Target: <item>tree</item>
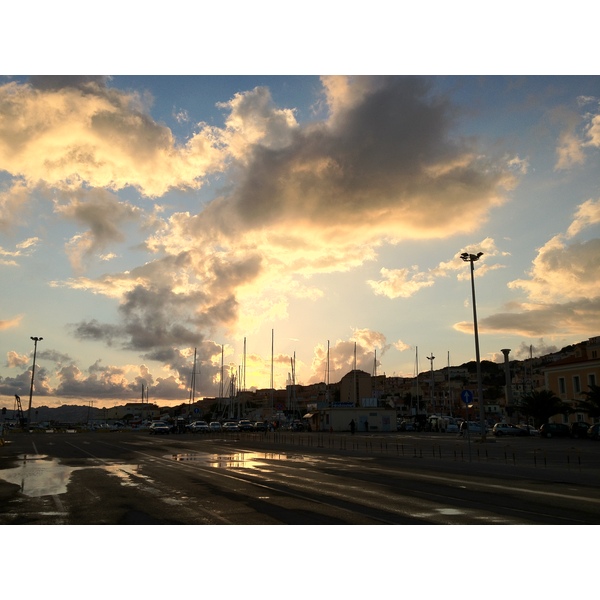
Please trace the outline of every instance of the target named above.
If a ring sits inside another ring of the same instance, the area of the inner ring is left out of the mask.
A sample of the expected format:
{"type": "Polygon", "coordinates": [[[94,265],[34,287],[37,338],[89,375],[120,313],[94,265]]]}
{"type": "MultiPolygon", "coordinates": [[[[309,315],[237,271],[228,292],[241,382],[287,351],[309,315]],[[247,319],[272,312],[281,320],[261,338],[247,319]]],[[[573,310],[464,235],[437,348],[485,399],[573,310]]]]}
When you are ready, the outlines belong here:
{"type": "Polygon", "coordinates": [[[527,416],[534,418],[535,426],[538,427],[544,423],[548,422],[549,418],[557,414],[562,414],[566,415],[569,411],[569,405],[563,401],[550,390],[535,390],[523,398],[518,410],[527,416]]]}
{"type": "Polygon", "coordinates": [[[590,390],[582,393],[587,398],[578,402],[576,407],[577,411],[586,412],[590,418],[595,419],[600,418],[600,386],[593,384],[589,384],[590,390]]]}

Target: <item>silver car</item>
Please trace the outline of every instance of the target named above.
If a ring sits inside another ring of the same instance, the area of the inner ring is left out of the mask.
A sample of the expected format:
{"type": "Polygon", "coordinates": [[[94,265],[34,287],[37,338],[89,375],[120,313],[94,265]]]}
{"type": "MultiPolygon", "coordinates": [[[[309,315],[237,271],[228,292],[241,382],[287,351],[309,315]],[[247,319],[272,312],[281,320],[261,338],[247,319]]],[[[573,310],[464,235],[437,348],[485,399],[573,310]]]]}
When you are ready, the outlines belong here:
{"type": "Polygon", "coordinates": [[[512,436],[524,436],[528,435],[527,431],[514,425],[505,423],[496,423],[492,429],[492,433],[496,436],[505,436],[503,435],[512,436]]]}
{"type": "Polygon", "coordinates": [[[165,434],[170,434],[170,427],[164,422],[160,421],[156,421],[150,424],[149,433],[154,435],[165,434]]]}

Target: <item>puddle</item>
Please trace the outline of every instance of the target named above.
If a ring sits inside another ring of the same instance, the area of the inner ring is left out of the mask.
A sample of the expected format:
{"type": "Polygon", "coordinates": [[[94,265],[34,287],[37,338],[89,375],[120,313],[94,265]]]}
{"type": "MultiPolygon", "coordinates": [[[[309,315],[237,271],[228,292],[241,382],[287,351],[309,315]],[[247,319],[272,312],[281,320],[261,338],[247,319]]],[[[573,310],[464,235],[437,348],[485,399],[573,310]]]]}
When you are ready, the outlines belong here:
{"type": "Polygon", "coordinates": [[[170,459],[179,462],[199,462],[206,466],[218,468],[239,469],[262,469],[270,463],[267,461],[277,461],[282,460],[287,461],[314,462],[301,455],[292,455],[283,453],[263,453],[244,452],[240,453],[225,453],[221,454],[201,453],[185,453],[166,455],[164,458],[170,459]]]}
{"type": "Polygon", "coordinates": [[[68,483],[73,472],[84,467],[69,467],[61,464],[55,459],[49,459],[43,455],[20,455],[20,465],[14,468],[0,471],[0,479],[18,485],[23,494],[34,497],[39,497],[47,495],[54,495],[66,493],[68,483]]]}
{"type": "Polygon", "coordinates": [[[44,455],[21,455],[17,458],[21,463],[15,468],[0,470],[0,479],[19,486],[21,493],[31,497],[40,497],[48,495],[59,495],[67,492],[67,486],[73,473],[82,469],[101,469],[112,475],[120,478],[123,486],[137,486],[136,482],[132,480],[131,476],[141,477],[145,479],[150,479],[139,473],[138,465],[116,464],[107,464],[96,466],[74,467],[64,465],[55,459],[50,459],[44,455]]]}

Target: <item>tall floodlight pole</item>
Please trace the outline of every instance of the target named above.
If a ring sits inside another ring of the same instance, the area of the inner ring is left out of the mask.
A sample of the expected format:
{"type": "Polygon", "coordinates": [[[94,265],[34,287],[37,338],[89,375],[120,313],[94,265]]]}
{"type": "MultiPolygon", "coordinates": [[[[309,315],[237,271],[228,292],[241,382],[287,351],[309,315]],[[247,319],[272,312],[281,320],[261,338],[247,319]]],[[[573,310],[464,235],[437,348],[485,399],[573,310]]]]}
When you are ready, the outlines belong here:
{"type": "Polygon", "coordinates": [[[486,430],[484,409],[480,354],[479,345],[478,329],[475,292],[474,277],[474,264],[484,253],[479,251],[476,255],[465,252],[460,255],[462,260],[470,263],[471,286],[472,292],[474,331],[476,358],[477,383],[478,389],[478,397],[480,412],[480,418],[482,433],[482,440],[486,440],[486,430]]]}
{"type": "Polygon", "coordinates": [[[33,391],[34,381],[35,368],[37,347],[37,342],[44,339],[41,337],[31,337],[30,339],[34,341],[34,351],[32,368],[32,372],[30,389],[29,400],[27,422],[29,428],[31,425],[31,412],[33,391]]]}

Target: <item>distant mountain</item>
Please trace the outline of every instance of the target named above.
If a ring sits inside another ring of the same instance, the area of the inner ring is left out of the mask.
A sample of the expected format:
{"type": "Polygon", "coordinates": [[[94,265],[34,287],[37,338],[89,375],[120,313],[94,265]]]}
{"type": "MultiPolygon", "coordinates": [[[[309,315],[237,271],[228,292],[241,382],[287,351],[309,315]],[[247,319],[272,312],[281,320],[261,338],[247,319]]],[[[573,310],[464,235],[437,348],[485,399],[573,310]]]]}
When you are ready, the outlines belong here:
{"type": "MultiPolygon", "coordinates": [[[[55,421],[67,423],[84,423],[90,420],[99,420],[103,418],[103,410],[87,406],[73,405],[63,405],[59,407],[38,406],[32,409],[31,421],[36,422],[55,421]]],[[[12,410],[7,411],[7,417],[12,417],[12,410]]],[[[25,416],[27,416],[27,409],[24,407],[25,416]]]]}

